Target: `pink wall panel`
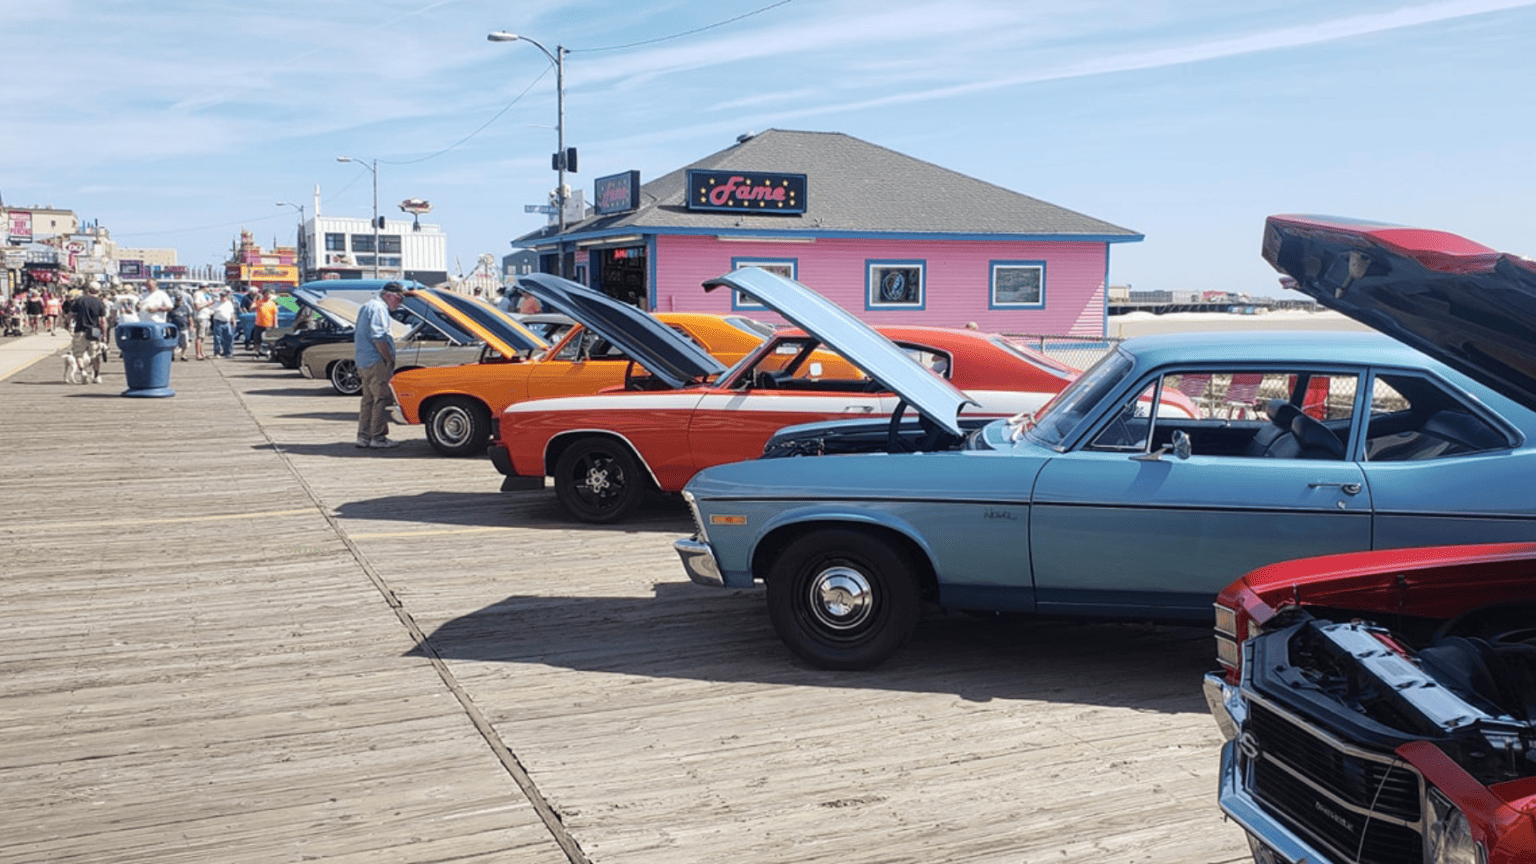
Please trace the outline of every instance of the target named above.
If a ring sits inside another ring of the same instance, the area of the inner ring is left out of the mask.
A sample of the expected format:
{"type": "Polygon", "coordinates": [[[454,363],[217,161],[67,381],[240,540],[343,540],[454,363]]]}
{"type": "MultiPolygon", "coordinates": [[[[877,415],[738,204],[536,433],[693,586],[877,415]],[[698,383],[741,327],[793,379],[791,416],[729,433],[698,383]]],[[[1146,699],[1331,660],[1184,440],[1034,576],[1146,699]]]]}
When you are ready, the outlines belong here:
{"type": "MultiPolygon", "coordinates": [[[[704,293],[700,283],[732,269],[733,259],[795,260],[798,280],[867,321],[876,324],[920,324],[961,327],[974,320],[983,331],[1057,335],[1103,336],[1104,332],[1104,282],[1108,245],[1101,242],[1018,242],[883,240],[875,238],[817,238],[813,243],[725,242],[711,236],[660,236],[656,240],[654,296],[657,310],[731,311],[731,297],[723,291],[704,293]],[[866,261],[922,261],[925,265],[925,308],[921,310],[866,309],[866,261]],[[1037,309],[990,309],[990,264],[995,261],[1045,261],[1045,307],[1037,309]]],[[[778,316],[765,311],[752,313],[753,317],[779,323],[778,316]]]]}

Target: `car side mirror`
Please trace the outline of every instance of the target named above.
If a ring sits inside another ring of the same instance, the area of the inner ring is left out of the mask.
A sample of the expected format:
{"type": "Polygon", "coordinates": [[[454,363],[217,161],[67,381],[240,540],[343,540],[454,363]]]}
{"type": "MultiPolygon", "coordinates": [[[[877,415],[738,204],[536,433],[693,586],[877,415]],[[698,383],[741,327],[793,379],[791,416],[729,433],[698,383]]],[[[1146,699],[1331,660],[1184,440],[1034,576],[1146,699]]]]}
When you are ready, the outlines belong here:
{"type": "Polygon", "coordinates": [[[1180,460],[1187,460],[1192,454],[1192,447],[1188,434],[1182,430],[1177,430],[1173,433],[1171,443],[1163,445],[1158,450],[1130,457],[1132,461],[1142,461],[1155,462],[1162,461],[1162,457],[1170,452],[1180,460]]]}

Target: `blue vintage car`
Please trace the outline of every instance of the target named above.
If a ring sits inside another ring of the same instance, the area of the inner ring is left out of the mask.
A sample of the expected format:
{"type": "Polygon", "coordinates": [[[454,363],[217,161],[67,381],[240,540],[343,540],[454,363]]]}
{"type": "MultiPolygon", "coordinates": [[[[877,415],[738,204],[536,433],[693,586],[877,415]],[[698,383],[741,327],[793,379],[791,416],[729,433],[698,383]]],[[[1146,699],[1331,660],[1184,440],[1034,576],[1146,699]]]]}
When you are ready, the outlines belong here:
{"type": "MultiPolygon", "coordinates": [[[[1382,334],[1236,332],[1147,337],[1118,345],[1038,414],[968,428],[956,411],[965,397],[890,352],[859,358],[915,408],[921,424],[821,424],[784,432],[767,447],[774,454],[839,454],[810,458],[771,458],[707,468],[684,491],[699,533],[675,544],[691,580],[733,588],[765,581],[771,623],[792,652],[827,668],[869,668],[892,656],[912,634],[924,607],[1210,623],[1215,594],[1238,575],[1270,562],[1337,552],[1440,544],[1536,539],[1536,490],[1523,479],[1536,470],[1536,414],[1499,382],[1531,373],[1500,347],[1530,330],[1501,293],[1531,273],[1506,269],[1473,278],[1445,235],[1427,231],[1382,242],[1380,228],[1337,220],[1271,217],[1265,255],[1315,295],[1377,297],[1363,318],[1427,350],[1443,344],[1449,366],[1382,334]],[[1445,305],[1443,286],[1455,292],[1492,292],[1493,301],[1445,305]]],[[[714,281],[785,311],[783,296],[805,288],[759,271],[739,271],[714,281]]]]}

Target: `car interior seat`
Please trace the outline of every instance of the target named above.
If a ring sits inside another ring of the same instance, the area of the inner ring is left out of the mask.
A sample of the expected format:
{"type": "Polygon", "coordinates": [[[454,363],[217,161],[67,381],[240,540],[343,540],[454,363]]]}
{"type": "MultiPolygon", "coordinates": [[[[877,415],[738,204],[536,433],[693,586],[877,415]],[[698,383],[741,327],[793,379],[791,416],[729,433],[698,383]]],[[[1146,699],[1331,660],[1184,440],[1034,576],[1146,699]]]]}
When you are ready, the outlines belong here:
{"type": "Polygon", "coordinates": [[[1346,457],[1344,445],[1334,433],[1320,421],[1303,412],[1298,414],[1292,421],[1291,432],[1300,446],[1299,459],[1321,459],[1342,460],[1346,457]]]}
{"type": "Polygon", "coordinates": [[[1299,408],[1283,399],[1276,398],[1268,401],[1266,411],[1271,421],[1259,429],[1246,447],[1244,455],[1249,457],[1270,458],[1297,458],[1301,447],[1291,432],[1292,420],[1301,413],[1299,408]]]}

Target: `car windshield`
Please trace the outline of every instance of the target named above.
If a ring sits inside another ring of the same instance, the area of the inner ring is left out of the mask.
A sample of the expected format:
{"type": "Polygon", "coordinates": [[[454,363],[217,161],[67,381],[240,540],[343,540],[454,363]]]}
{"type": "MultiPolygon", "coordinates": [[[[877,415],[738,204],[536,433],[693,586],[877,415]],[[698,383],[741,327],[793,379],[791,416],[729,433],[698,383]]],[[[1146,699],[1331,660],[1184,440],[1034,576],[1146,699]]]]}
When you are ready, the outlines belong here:
{"type": "Polygon", "coordinates": [[[728,316],[724,320],[732,326],[760,338],[766,338],[773,335],[776,329],[773,325],[753,319],[737,316],[728,316]]]}
{"type": "Polygon", "coordinates": [[[1134,366],[1130,356],[1116,349],[1105,356],[1046,405],[1036,417],[1033,426],[1027,432],[1027,436],[1032,442],[1057,449],[1104,398],[1110,392],[1117,388],[1134,366]]]}
{"type": "Polygon", "coordinates": [[[1002,336],[997,336],[990,339],[993,345],[1045,371],[1062,378],[1069,378],[1076,374],[1077,370],[1048,356],[1033,349],[1025,346],[1010,338],[1002,336]]]}

